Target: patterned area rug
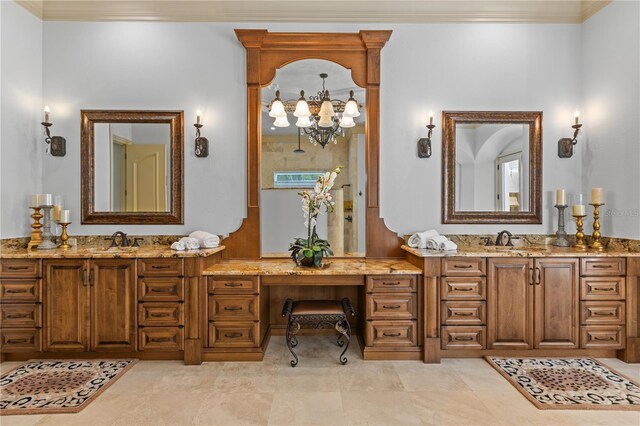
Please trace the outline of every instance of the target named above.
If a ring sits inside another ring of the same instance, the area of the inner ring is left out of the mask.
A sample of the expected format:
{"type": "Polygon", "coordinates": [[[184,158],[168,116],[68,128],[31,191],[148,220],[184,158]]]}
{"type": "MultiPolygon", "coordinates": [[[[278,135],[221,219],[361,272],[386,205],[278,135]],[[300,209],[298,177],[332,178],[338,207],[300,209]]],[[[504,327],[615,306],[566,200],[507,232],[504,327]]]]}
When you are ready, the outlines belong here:
{"type": "Polygon", "coordinates": [[[539,409],[622,410],[640,410],[640,388],[638,384],[591,358],[519,358],[485,357],[486,360],[539,409]]]}
{"type": "Polygon", "coordinates": [[[0,415],[46,414],[63,413],[76,413],[82,410],[137,362],[137,360],[129,359],[125,360],[31,360],[13,370],[4,374],[0,378],[0,415]]]}

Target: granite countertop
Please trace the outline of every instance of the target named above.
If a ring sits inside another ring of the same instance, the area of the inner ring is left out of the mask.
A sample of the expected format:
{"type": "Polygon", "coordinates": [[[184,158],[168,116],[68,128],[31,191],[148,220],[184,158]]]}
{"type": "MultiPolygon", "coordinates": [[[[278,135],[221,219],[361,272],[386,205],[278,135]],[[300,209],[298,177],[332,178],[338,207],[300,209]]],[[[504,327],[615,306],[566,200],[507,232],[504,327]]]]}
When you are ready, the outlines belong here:
{"type": "Polygon", "coordinates": [[[257,276],[273,275],[277,276],[290,275],[383,275],[391,274],[396,275],[404,275],[421,274],[422,270],[403,260],[373,259],[368,259],[331,258],[323,268],[313,268],[297,266],[289,259],[277,259],[245,261],[228,261],[214,265],[203,271],[203,275],[234,275],[257,276]]]}
{"type": "Polygon", "coordinates": [[[138,248],[117,248],[109,249],[103,246],[84,246],[72,247],[68,249],[38,250],[27,251],[29,250],[19,247],[3,247],[0,251],[0,259],[37,259],[42,258],[46,259],[55,258],[183,258],[206,257],[225,250],[224,246],[208,249],[177,251],[173,250],[167,245],[152,245],[150,246],[142,246],[138,248]]]}
{"type": "Polygon", "coordinates": [[[409,253],[419,257],[640,257],[640,250],[621,247],[616,247],[608,248],[603,251],[596,251],[589,249],[585,251],[579,251],[572,247],[560,247],[549,245],[533,245],[508,247],[458,245],[458,250],[454,251],[441,251],[425,249],[416,249],[403,244],[402,249],[409,253]]]}

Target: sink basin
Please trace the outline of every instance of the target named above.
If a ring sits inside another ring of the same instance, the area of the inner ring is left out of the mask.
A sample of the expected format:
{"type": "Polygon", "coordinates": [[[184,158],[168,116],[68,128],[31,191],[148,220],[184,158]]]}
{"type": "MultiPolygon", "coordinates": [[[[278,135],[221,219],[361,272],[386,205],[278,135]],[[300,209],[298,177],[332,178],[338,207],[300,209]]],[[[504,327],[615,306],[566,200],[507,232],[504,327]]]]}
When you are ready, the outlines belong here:
{"type": "Polygon", "coordinates": [[[90,252],[94,252],[96,253],[103,252],[130,252],[134,251],[139,250],[140,247],[94,247],[96,248],[92,248],[86,249],[90,252]]]}
{"type": "Polygon", "coordinates": [[[515,246],[486,246],[482,248],[489,251],[494,251],[498,252],[502,251],[511,252],[543,252],[547,251],[547,247],[537,247],[515,246]]]}

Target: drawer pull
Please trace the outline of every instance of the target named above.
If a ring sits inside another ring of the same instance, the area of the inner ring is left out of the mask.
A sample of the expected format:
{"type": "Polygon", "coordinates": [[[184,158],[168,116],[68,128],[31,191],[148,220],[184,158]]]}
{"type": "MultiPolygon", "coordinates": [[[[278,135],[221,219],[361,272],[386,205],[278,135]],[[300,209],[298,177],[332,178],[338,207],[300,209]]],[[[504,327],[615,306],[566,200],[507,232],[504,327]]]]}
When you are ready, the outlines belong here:
{"type": "Polygon", "coordinates": [[[471,312],[454,312],[453,315],[456,316],[471,316],[474,314],[471,312]]]}
{"type": "Polygon", "coordinates": [[[8,269],[9,270],[15,271],[22,270],[27,270],[28,268],[28,266],[9,266],[8,269]]]}
{"type": "Polygon", "coordinates": [[[225,287],[240,287],[243,285],[240,283],[229,283],[229,282],[224,284],[225,287]]]}
{"type": "Polygon", "coordinates": [[[150,292],[161,293],[175,293],[174,288],[166,288],[152,287],[150,290],[150,292]]]}
{"type": "Polygon", "coordinates": [[[173,341],[173,339],[169,337],[153,337],[149,339],[151,340],[149,341],[157,343],[169,342],[173,341]]]}
{"type": "Polygon", "coordinates": [[[239,338],[243,336],[243,333],[225,333],[225,337],[230,338],[239,338]]]}
{"type": "Polygon", "coordinates": [[[400,282],[398,281],[392,282],[388,282],[384,281],[383,280],[382,285],[389,286],[396,286],[400,285],[400,282]]]}
{"type": "Polygon", "coordinates": [[[152,317],[157,318],[170,317],[171,315],[167,313],[150,313],[149,316],[152,317]]]}
{"type": "Polygon", "coordinates": [[[593,289],[596,291],[604,291],[606,292],[615,291],[615,287],[599,288],[597,287],[593,289]]]}
{"type": "Polygon", "coordinates": [[[455,341],[470,341],[474,340],[473,337],[467,336],[457,336],[452,339],[455,341]]]}
{"type": "Polygon", "coordinates": [[[227,311],[238,311],[242,310],[242,307],[236,306],[227,306],[223,309],[227,311]]]}
{"type": "Polygon", "coordinates": [[[8,339],[7,342],[9,344],[29,343],[29,339],[8,339]]]}
{"type": "Polygon", "coordinates": [[[401,305],[383,305],[383,308],[386,309],[400,309],[401,307],[401,305]]]}
{"type": "Polygon", "coordinates": [[[26,318],[30,316],[29,314],[7,314],[6,317],[8,319],[13,319],[26,318]]]}
{"type": "Polygon", "coordinates": [[[593,340],[604,341],[614,341],[616,340],[614,336],[600,337],[602,336],[592,336],[593,340]]]}
{"type": "Polygon", "coordinates": [[[7,288],[6,293],[10,294],[14,294],[27,293],[27,290],[25,289],[8,289],[7,288]]]}
{"type": "Polygon", "coordinates": [[[609,269],[613,267],[613,265],[609,264],[595,264],[594,263],[593,268],[605,269],[609,269]]]}
{"type": "Polygon", "coordinates": [[[465,292],[472,291],[473,289],[469,287],[460,288],[456,287],[454,287],[453,286],[452,291],[460,291],[465,292]]]}
{"type": "Polygon", "coordinates": [[[400,337],[401,335],[401,333],[383,333],[383,336],[386,337],[400,337]]]}
{"type": "Polygon", "coordinates": [[[455,263],[454,268],[459,269],[469,269],[473,267],[473,265],[462,265],[456,264],[455,263]]]}
{"type": "Polygon", "coordinates": [[[152,265],[151,268],[154,269],[167,269],[171,268],[171,265],[152,265]]]}
{"type": "Polygon", "coordinates": [[[596,316],[614,316],[615,314],[614,312],[608,311],[610,312],[595,311],[591,313],[593,314],[591,315],[596,316]]]}

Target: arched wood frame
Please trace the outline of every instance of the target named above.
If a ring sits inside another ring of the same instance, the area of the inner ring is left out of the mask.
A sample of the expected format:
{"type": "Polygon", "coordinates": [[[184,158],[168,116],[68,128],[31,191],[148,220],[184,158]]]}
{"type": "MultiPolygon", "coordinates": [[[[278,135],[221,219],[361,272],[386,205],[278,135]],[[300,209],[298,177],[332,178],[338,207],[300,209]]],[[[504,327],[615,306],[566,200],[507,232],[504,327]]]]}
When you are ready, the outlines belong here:
{"type": "Polygon", "coordinates": [[[380,52],[391,35],[391,31],[361,31],[357,33],[270,33],[266,30],[237,30],[236,35],[246,50],[247,109],[248,120],[247,153],[247,215],[240,228],[223,241],[226,248],[222,255],[229,259],[261,259],[260,205],[261,121],[261,89],[275,78],[276,70],[290,63],[305,59],[321,59],[334,62],[350,70],[354,83],[366,89],[366,168],[367,176],[366,239],[366,258],[403,257],[400,238],[386,227],[379,214],[379,120],[380,52]]]}

